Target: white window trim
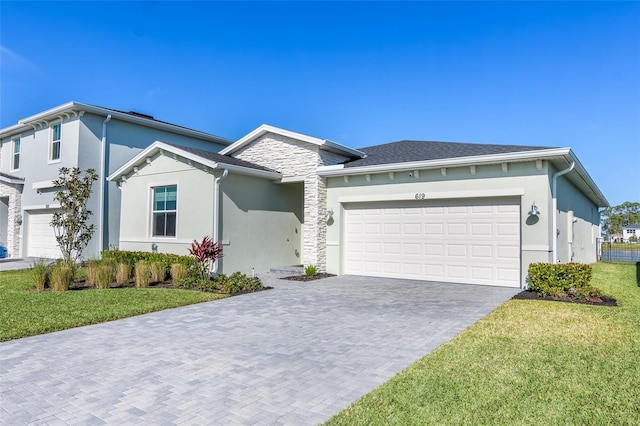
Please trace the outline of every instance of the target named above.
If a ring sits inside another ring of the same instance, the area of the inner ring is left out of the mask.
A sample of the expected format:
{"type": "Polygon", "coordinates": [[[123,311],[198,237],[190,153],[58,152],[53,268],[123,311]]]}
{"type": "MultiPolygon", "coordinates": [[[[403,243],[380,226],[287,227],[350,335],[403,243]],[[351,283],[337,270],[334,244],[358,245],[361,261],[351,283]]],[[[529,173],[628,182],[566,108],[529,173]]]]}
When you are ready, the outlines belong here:
{"type": "Polygon", "coordinates": [[[22,158],[22,145],[20,136],[15,138],[11,139],[11,147],[10,168],[10,172],[15,172],[20,170],[20,165],[22,158]],[[15,158],[16,153],[15,150],[15,143],[16,141],[20,142],[20,150],[18,153],[18,159],[19,157],[18,163],[19,163],[17,168],[14,168],[15,158]]]}
{"type": "Polygon", "coordinates": [[[149,239],[172,240],[176,240],[178,237],[178,224],[179,214],[178,210],[180,193],[179,189],[179,185],[177,181],[169,181],[167,182],[161,182],[149,184],[148,189],[148,195],[149,199],[148,202],[149,210],[147,216],[147,234],[149,239]],[[175,236],[153,236],[153,230],[154,224],[153,220],[154,210],[154,189],[167,186],[176,186],[176,229],[175,236]]]}
{"type": "Polygon", "coordinates": [[[61,161],[62,153],[61,148],[62,150],[62,121],[57,121],[59,122],[54,122],[50,124],[49,128],[48,153],[48,164],[60,163],[61,161]],[[53,129],[55,125],[60,125],[60,139],[58,139],[59,143],[59,159],[52,159],[53,153],[53,142],[54,144],[53,135],[53,129]]]}

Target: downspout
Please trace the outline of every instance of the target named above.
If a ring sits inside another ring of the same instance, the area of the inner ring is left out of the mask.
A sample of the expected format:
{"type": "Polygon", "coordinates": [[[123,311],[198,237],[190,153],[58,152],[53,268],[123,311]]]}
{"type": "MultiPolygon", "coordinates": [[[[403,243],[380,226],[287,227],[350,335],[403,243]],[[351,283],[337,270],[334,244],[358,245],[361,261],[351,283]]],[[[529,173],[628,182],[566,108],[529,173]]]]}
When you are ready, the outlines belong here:
{"type": "Polygon", "coordinates": [[[104,248],[105,213],[105,200],[106,170],[106,138],[107,124],[112,118],[110,113],[103,122],[102,129],[101,149],[100,180],[99,220],[99,231],[98,235],[99,239],[99,250],[101,253],[104,248]]]}
{"type": "MultiPolygon", "coordinates": [[[[228,169],[223,169],[223,174],[215,178],[214,185],[214,212],[213,235],[213,239],[221,248],[221,242],[219,236],[219,222],[221,214],[219,207],[220,205],[219,185],[220,181],[227,177],[228,173],[228,169]]],[[[216,260],[213,266],[213,274],[216,275],[218,274],[219,262],[220,261],[216,260]]]]}
{"type": "Polygon", "coordinates": [[[557,178],[572,171],[575,166],[575,161],[572,161],[570,166],[566,169],[556,172],[552,177],[552,230],[553,234],[552,239],[552,256],[553,264],[556,264],[558,262],[557,249],[557,236],[558,238],[557,229],[557,193],[556,195],[557,187],[557,178]]]}

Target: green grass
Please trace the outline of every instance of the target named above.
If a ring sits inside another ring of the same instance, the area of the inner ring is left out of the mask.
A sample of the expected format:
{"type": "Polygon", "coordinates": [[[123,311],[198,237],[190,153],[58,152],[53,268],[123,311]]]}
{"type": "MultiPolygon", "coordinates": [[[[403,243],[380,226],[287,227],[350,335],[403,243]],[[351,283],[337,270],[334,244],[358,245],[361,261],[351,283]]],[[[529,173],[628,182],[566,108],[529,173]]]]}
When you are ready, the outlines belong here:
{"type": "Polygon", "coordinates": [[[613,251],[640,251],[640,245],[636,243],[602,243],[602,252],[606,252],[610,249],[613,251]]]}
{"type": "Polygon", "coordinates": [[[419,361],[330,420],[328,425],[435,425],[442,424],[465,425],[534,424],[593,425],[610,424],[631,425],[640,424],[640,285],[637,281],[635,265],[598,263],[594,265],[593,285],[618,299],[622,306],[614,308],[541,301],[511,300],[449,342],[419,361]]]}
{"type": "Polygon", "coordinates": [[[142,289],[132,288],[54,292],[36,292],[31,290],[32,282],[29,270],[0,272],[0,341],[3,341],[119,319],[156,311],[223,298],[225,295],[174,289],[142,289]]]}

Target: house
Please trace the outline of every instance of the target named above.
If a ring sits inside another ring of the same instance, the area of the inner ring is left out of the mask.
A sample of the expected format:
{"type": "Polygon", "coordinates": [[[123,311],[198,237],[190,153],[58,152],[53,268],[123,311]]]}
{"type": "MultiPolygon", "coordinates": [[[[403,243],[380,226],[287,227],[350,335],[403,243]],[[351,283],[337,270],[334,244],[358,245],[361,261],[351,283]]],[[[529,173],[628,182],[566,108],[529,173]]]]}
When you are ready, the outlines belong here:
{"type": "Polygon", "coordinates": [[[216,266],[217,272],[262,272],[275,265],[316,265],[322,272],[519,287],[525,286],[528,265],[533,262],[595,262],[600,208],[609,204],[571,149],[562,148],[414,141],[400,141],[356,150],[324,139],[263,125],[218,152],[182,147],[159,140],[143,150],[108,177],[118,184],[122,193],[120,249],[185,253],[191,241],[210,234],[223,246],[224,256],[216,266]]]}
{"type": "Polygon", "coordinates": [[[634,224],[630,224],[622,227],[621,241],[625,243],[633,242],[637,242],[640,237],[640,223],[636,223],[634,224]]]}
{"type": "Polygon", "coordinates": [[[20,120],[17,124],[0,130],[0,245],[7,245],[10,257],[61,257],[50,222],[57,206],[54,197],[56,190],[52,183],[58,176],[60,167],[94,168],[98,173],[100,178],[94,185],[88,208],[94,213],[90,223],[97,225],[97,231],[84,252],[84,258],[98,257],[102,250],[118,243],[120,236],[120,193],[115,184],[106,182],[106,177],[156,140],[213,151],[217,151],[233,142],[227,139],[157,120],[150,116],[134,112],[121,111],[75,102],[70,102],[20,120]]]}

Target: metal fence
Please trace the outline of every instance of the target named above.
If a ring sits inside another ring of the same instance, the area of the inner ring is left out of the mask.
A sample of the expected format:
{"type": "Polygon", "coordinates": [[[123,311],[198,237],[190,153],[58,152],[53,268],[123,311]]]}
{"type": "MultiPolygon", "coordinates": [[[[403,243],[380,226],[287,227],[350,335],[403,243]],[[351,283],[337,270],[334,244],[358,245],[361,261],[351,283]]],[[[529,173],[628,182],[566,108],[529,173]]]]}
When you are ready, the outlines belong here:
{"type": "Polygon", "coordinates": [[[640,243],[621,243],[599,240],[597,246],[597,252],[598,260],[605,262],[626,262],[633,263],[640,262],[640,243]]]}

